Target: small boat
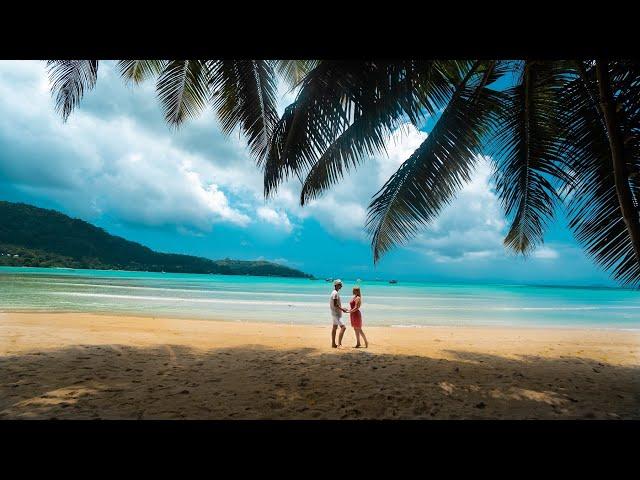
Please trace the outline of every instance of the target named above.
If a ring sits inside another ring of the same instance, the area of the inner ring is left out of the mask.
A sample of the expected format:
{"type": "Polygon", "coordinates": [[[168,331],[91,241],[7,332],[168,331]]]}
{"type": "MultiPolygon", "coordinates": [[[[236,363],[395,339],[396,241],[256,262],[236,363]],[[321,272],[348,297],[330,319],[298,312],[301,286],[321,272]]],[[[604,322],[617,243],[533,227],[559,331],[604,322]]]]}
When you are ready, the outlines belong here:
{"type": "Polygon", "coordinates": [[[333,280],[333,278],[326,278],[325,281],[328,282],[332,282],[333,280]]]}
{"type": "Polygon", "coordinates": [[[356,281],[357,283],[361,283],[362,280],[358,278],[356,281]]]}
{"type": "Polygon", "coordinates": [[[393,280],[389,280],[389,283],[392,284],[396,284],[398,283],[397,280],[391,279],[393,280]]]}

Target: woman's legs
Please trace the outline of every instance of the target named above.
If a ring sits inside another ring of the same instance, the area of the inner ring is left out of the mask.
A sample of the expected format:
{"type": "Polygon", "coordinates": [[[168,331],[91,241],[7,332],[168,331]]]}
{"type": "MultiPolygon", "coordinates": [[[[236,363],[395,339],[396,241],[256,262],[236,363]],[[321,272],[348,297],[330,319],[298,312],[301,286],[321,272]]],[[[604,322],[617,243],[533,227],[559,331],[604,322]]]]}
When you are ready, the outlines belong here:
{"type": "Polygon", "coordinates": [[[354,328],[357,341],[356,347],[359,347],[360,345],[360,329],[358,328],[354,328]]]}
{"type": "Polygon", "coordinates": [[[364,340],[365,344],[365,348],[368,348],[368,341],[361,327],[358,329],[359,335],[361,335],[364,340]]]}

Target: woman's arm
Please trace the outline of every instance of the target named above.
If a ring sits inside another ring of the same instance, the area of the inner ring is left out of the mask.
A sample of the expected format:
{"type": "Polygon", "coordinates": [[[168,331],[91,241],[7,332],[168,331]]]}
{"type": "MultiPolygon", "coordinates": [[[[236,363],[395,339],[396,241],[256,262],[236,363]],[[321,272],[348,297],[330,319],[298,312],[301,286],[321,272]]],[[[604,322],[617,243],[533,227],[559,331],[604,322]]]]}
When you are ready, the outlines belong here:
{"type": "Polygon", "coordinates": [[[353,312],[359,311],[361,304],[361,299],[359,296],[355,298],[357,299],[356,300],[354,308],[350,310],[350,313],[353,312]]]}

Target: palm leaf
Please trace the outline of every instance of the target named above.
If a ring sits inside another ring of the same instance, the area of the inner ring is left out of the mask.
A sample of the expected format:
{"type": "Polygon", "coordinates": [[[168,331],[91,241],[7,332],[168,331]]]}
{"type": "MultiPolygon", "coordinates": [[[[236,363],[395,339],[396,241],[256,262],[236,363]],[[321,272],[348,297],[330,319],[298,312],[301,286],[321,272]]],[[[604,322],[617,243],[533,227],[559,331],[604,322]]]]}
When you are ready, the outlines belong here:
{"type": "MultiPolygon", "coordinates": [[[[400,114],[393,112],[381,112],[374,112],[370,115],[361,115],[333,142],[311,168],[304,181],[300,197],[301,206],[316,197],[336,183],[353,168],[357,167],[362,160],[364,156],[385,152],[386,141],[388,137],[399,124],[400,114]]],[[[380,110],[384,109],[380,105],[380,110]]]]}
{"type": "Polygon", "coordinates": [[[228,134],[238,126],[247,138],[248,144],[259,165],[263,163],[277,120],[277,106],[275,73],[272,62],[263,60],[223,60],[213,62],[210,86],[213,91],[213,102],[221,122],[222,130],[228,134]]]}
{"type": "Polygon", "coordinates": [[[502,97],[500,93],[479,85],[476,73],[481,64],[477,61],[467,73],[427,138],[420,146],[387,182],[377,194],[369,206],[367,228],[372,237],[372,245],[375,262],[394,245],[404,243],[416,234],[418,226],[430,223],[464,184],[469,181],[481,146],[487,134],[495,128],[495,122],[502,97]]]}
{"type": "Polygon", "coordinates": [[[47,62],[48,71],[52,93],[55,97],[55,108],[61,115],[64,121],[66,122],[70,114],[79,104],[85,92],[94,88],[97,80],[98,67],[99,63],[98,60],[53,60],[47,62]]]}
{"type": "Polygon", "coordinates": [[[366,70],[372,66],[358,62],[321,61],[304,79],[295,101],[289,105],[275,127],[270,143],[264,167],[264,185],[265,197],[273,194],[280,183],[293,174],[306,173],[313,165],[318,157],[349,124],[352,118],[350,97],[354,96],[354,90],[365,85],[366,70]]]}
{"type": "Polygon", "coordinates": [[[636,211],[640,210],[640,63],[636,61],[618,61],[613,63],[613,75],[614,87],[618,93],[617,97],[618,121],[624,144],[624,154],[629,183],[636,211]]]}
{"type": "Polygon", "coordinates": [[[304,77],[317,65],[318,61],[316,60],[277,60],[275,63],[275,70],[292,90],[299,86],[304,77]]]}
{"type": "Polygon", "coordinates": [[[373,155],[384,152],[387,138],[401,123],[406,109],[415,120],[421,112],[420,104],[414,101],[415,93],[410,76],[390,71],[393,67],[385,64],[375,72],[380,80],[369,96],[363,96],[355,107],[354,120],[324,152],[310,170],[304,182],[301,194],[301,204],[317,196],[335,183],[352,168],[356,167],[366,155],[373,155]]]}
{"type": "Polygon", "coordinates": [[[303,81],[296,101],[285,110],[272,141],[265,171],[265,195],[273,193],[280,182],[285,180],[292,174],[308,174],[301,197],[302,204],[308,195],[316,196],[362,160],[364,155],[378,153],[384,149],[384,139],[402,121],[411,120],[415,125],[428,114],[435,114],[452,92],[450,80],[434,61],[371,62],[348,62],[322,61],[303,81]]]}
{"type": "Polygon", "coordinates": [[[542,243],[545,227],[553,217],[557,198],[555,183],[560,179],[567,180],[560,161],[561,139],[555,126],[555,120],[561,110],[558,100],[560,91],[564,85],[562,71],[549,62],[525,61],[522,66],[519,84],[505,91],[505,102],[491,154],[495,162],[496,190],[507,216],[514,218],[504,241],[506,247],[518,253],[526,254],[542,243]]]}
{"type": "Polygon", "coordinates": [[[118,65],[122,77],[124,78],[126,82],[132,82],[135,84],[139,84],[150,78],[158,75],[163,71],[167,64],[167,60],[119,60],[118,65]]]}
{"type": "MultiPolygon", "coordinates": [[[[466,65],[467,73],[472,65],[468,62],[448,62],[396,62],[382,66],[385,70],[377,73],[379,78],[376,87],[378,95],[362,96],[360,104],[356,106],[356,117],[351,125],[335,140],[312,167],[304,183],[301,194],[301,204],[317,196],[336,182],[352,169],[358,166],[366,155],[373,155],[385,152],[386,139],[407,118],[415,125],[419,124],[426,114],[436,115],[447,94],[451,95],[453,82],[460,84],[462,68],[466,65]]],[[[484,87],[492,83],[505,73],[504,69],[495,62],[488,62],[477,65],[477,72],[483,76],[479,86],[476,90],[474,100],[484,87]]]]}
{"type": "Polygon", "coordinates": [[[167,62],[158,78],[156,87],[166,121],[173,126],[179,126],[186,118],[195,116],[203,110],[209,101],[210,95],[208,86],[210,75],[208,62],[200,60],[173,60],[167,62]]]}
{"type": "MultiPolygon", "coordinates": [[[[567,190],[567,212],[570,226],[579,242],[595,262],[611,273],[615,279],[626,285],[637,285],[640,280],[640,265],[635,255],[634,248],[621,211],[615,185],[609,141],[600,115],[599,106],[585,86],[596,81],[592,66],[585,70],[586,80],[577,77],[568,87],[562,98],[567,114],[562,118],[566,131],[566,155],[570,163],[572,178],[567,190]]],[[[630,93],[614,74],[614,91],[618,91],[618,98],[624,104],[624,97],[630,93]]],[[[634,115],[622,115],[623,123],[633,122],[634,115]]]]}

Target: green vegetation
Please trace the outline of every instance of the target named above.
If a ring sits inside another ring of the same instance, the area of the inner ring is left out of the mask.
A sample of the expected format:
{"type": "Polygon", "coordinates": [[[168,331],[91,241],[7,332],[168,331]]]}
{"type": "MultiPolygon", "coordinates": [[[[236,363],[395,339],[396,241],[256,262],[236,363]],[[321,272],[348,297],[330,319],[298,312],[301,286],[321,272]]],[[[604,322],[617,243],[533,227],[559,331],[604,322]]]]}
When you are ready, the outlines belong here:
{"type": "Polygon", "coordinates": [[[312,276],[291,268],[265,261],[213,260],[194,256],[156,252],[140,244],[109,234],[104,230],[79,219],[74,219],[54,210],[46,210],[25,204],[0,201],[0,266],[58,267],[96,269],[111,269],[141,271],[160,271],[180,273],[203,273],[312,278],[312,276]]]}

